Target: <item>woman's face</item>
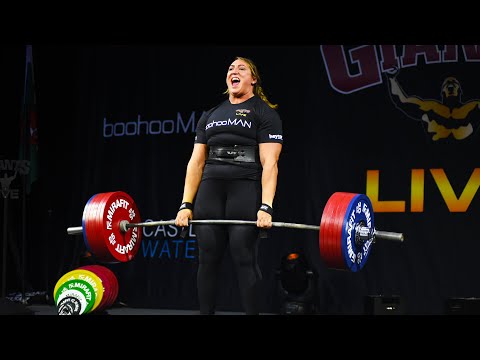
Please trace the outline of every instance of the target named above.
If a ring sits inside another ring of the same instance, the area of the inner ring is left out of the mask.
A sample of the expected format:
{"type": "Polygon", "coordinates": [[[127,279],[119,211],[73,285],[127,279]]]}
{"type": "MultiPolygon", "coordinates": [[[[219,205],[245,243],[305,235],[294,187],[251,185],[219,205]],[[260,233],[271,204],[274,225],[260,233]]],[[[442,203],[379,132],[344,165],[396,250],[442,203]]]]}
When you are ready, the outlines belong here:
{"type": "Polygon", "coordinates": [[[246,62],[242,60],[237,59],[230,65],[227,72],[226,81],[229,92],[229,94],[236,97],[240,97],[245,95],[249,93],[253,93],[253,88],[256,81],[252,76],[250,68],[246,62]]]}

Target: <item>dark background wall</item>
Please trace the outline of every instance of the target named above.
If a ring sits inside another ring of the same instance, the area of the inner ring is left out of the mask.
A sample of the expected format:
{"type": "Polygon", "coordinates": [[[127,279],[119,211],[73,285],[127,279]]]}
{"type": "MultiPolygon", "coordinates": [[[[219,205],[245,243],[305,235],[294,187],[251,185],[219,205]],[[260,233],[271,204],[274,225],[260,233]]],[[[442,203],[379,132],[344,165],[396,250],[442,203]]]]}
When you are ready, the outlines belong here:
{"type": "MultiPolygon", "coordinates": [[[[273,228],[261,243],[259,260],[262,271],[262,311],[277,312],[279,308],[278,284],[275,277],[282,256],[292,251],[303,252],[316,275],[318,312],[329,314],[358,314],[363,312],[364,297],[368,295],[400,295],[410,314],[444,314],[446,300],[451,297],[478,297],[476,257],[480,249],[474,225],[479,209],[477,175],[470,177],[478,171],[478,139],[476,130],[468,139],[432,141],[422,122],[405,115],[391,100],[382,63],[389,48],[376,45],[238,46],[85,45],[67,46],[38,44],[32,47],[38,107],[39,155],[39,177],[26,199],[27,207],[25,245],[22,241],[22,178],[16,178],[11,187],[19,190],[20,199],[8,199],[8,240],[14,244],[8,251],[8,291],[17,291],[21,286],[21,253],[26,252],[25,273],[28,288],[52,291],[60,276],[79,265],[85,250],[83,237],[66,235],[67,227],[81,225],[84,206],[93,194],[121,190],[131,195],[139,208],[142,219],[165,220],[174,218],[182,195],[186,165],[193,146],[193,129],[201,114],[224,99],[226,69],[236,55],[251,57],[258,65],[266,92],[271,101],[278,103],[284,126],[284,146],[281,158],[274,220],[319,225],[325,203],[334,192],[343,191],[370,195],[377,188],[379,201],[404,201],[405,209],[397,211],[374,208],[376,229],[405,233],[406,241],[400,244],[378,240],[374,245],[365,268],[358,273],[327,268],[319,251],[319,232],[273,228]],[[466,188],[472,197],[465,210],[455,212],[447,207],[454,199],[446,200],[441,192],[450,188],[458,199],[466,188]],[[418,188],[412,187],[412,171],[423,170],[424,184],[418,188]],[[430,169],[442,170],[448,180],[436,181],[430,169]],[[422,211],[412,211],[411,206],[418,198],[423,197],[422,211]],[[147,133],[142,121],[148,122],[155,134],[147,133]],[[376,170],[379,175],[378,186],[370,177],[376,170]]],[[[174,227],[144,230],[141,248],[132,262],[107,264],[118,275],[120,286],[119,299],[130,306],[187,309],[197,308],[195,280],[197,253],[194,233],[190,233],[182,240],[174,227]]],[[[445,77],[454,76],[462,83],[462,101],[477,100],[478,68],[476,48],[433,46],[426,48],[398,45],[394,47],[400,69],[397,78],[406,92],[419,98],[441,101],[440,88],[445,77]]],[[[25,47],[12,45],[2,48],[1,74],[4,97],[0,160],[18,159],[20,113],[24,81],[25,47]]],[[[221,310],[240,310],[240,301],[233,267],[227,253],[223,266],[218,304],[221,310]]],[[[471,124],[478,126],[478,103],[472,113],[471,124]]],[[[0,168],[0,177],[10,171],[0,168]]]]}

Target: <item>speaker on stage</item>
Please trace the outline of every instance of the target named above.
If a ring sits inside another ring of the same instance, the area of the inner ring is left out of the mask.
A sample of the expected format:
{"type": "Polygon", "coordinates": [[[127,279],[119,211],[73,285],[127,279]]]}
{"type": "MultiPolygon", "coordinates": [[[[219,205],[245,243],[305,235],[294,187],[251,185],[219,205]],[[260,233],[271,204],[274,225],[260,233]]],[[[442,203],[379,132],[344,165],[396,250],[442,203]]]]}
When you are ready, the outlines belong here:
{"type": "Polygon", "coordinates": [[[400,296],[396,295],[384,296],[386,295],[369,295],[365,297],[365,315],[405,315],[405,309],[404,305],[401,301],[400,296]]]}
{"type": "Polygon", "coordinates": [[[472,297],[466,298],[459,297],[457,298],[449,298],[447,301],[447,315],[480,315],[480,298],[476,298],[472,297]]]}

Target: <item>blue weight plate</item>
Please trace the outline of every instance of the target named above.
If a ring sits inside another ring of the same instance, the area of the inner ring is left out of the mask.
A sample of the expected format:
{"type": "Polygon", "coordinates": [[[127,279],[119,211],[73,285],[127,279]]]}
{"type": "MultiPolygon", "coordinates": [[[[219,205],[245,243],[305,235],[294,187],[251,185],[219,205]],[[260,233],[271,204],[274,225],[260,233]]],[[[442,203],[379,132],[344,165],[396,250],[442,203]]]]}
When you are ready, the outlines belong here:
{"type": "Polygon", "coordinates": [[[362,245],[357,245],[355,242],[355,237],[356,233],[355,229],[357,225],[362,224],[374,230],[374,216],[373,207],[369,198],[363,194],[356,194],[350,201],[345,212],[343,223],[341,238],[342,254],[346,268],[353,272],[360,271],[364,266],[369,256],[372,244],[372,240],[367,241],[362,245]]]}

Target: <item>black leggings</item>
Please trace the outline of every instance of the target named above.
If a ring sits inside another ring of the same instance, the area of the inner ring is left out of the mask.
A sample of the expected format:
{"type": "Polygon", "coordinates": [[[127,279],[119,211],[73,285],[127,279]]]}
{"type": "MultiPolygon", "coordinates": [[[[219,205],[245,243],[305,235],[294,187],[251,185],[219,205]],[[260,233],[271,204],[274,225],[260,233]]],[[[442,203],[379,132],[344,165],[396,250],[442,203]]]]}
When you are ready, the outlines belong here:
{"type": "MultiPolygon", "coordinates": [[[[197,275],[197,287],[201,314],[213,314],[215,310],[218,274],[224,253],[228,243],[230,248],[230,252],[236,268],[243,305],[246,314],[258,314],[257,291],[258,282],[261,278],[261,273],[257,263],[257,242],[259,229],[253,225],[194,224],[193,229],[197,237],[199,252],[199,265],[197,275]]],[[[261,203],[261,185],[260,181],[242,179],[234,180],[208,179],[202,181],[196,196],[193,215],[195,220],[206,219],[219,219],[256,221],[258,209],[261,203]]]]}

